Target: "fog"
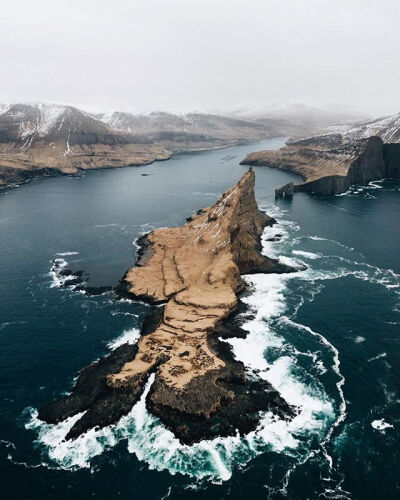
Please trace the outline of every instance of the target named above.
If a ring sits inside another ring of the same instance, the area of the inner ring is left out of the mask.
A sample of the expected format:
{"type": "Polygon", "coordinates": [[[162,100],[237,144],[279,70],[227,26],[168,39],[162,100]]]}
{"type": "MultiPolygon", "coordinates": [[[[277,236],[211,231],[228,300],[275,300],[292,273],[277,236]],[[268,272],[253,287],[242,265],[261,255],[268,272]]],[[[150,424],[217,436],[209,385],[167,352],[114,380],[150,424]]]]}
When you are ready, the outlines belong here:
{"type": "Polygon", "coordinates": [[[0,19],[0,102],[33,101],[54,101],[71,103],[97,109],[126,109],[144,111],[155,109],[176,110],[230,110],[243,106],[276,102],[302,102],[331,109],[347,109],[379,114],[400,111],[400,68],[399,62],[400,40],[400,2],[395,0],[246,0],[45,0],[15,0],[2,3],[0,19]]]}

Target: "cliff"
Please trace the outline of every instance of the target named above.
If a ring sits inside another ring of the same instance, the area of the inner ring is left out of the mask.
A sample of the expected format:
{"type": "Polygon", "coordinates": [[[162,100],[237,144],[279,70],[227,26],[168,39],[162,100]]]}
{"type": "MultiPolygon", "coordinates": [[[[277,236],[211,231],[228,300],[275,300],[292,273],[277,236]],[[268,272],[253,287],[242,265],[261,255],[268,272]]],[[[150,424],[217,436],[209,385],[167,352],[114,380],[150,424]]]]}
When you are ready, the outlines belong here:
{"type": "MultiPolygon", "coordinates": [[[[293,192],[307,192],[322,196],[328,196],[345,192],[352,185],[357,184],[364,185],[373,180],[389,177],[399,177],[400,165],[400,158],[398,144],[385,144],[378,136],[349,142],[344,141],[340,134],[328,134],[290,142],[284,147],[277,151],[262,151],[251,153],[240,163],[250,165],[267,166],[287,171],[300,176],[305,182],[293,185],[293,192]]],[[[276,197],[282,196],[286,191],[285,187],[276,190],[276,197]]]]}
{"type": "Polygon", "coordinates": [[[141,338],[136,346],[121,346],[109,356],[80,371],[73,393],[42,408],[38,414],[41,419],[54,423],[82,411],[87,411],[73,426],[67,437],[75,438],[93,426],[103,426],[113,423],[128,412],[141,395],[150,374],[154,372],[155,378],[146,400],[147,407],[184,443],[240,432],[245,433],[256,428],[260,411],[271,411],[283,418],[292,418],[294,411],[268,382],[247,377],[243,364],[235,360],[227,344],[218,339],[245,335],[233,313],[238,310],[238,294],[245,288],[241,273],[264,272],[291,272],[293,269],[261,254],[260,237],[265,226],[273,224],[274,220],[258,210],[254,195],[254,172],[250,169],[235,186],[228,190],[215,205],[202,210],[182,227],[158,229],[141,239],[142,247],[137,265],[128,271],[122,281],[118,292],[131,298],[144,300],[154,304],[163,304],[143,324],[141,338]]]}

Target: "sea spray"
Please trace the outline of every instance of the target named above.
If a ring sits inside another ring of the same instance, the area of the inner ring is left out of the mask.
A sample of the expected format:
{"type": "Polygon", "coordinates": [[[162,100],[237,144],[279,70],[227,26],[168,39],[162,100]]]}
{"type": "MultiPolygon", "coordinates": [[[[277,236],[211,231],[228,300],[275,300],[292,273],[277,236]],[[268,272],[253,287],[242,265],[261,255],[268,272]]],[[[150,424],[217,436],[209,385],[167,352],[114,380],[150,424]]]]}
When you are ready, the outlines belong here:
{"type": "MultiPolygon", "coordinates": [[[[309,267],[306,271],[285,275],[254,275],[245,278],[252,292],[243,299],[254,315],[250,319],[243,315],[243,328],[250,332],[245,339],[230,339],[235,356],[245,364],[250,376],[258,376],[270,382],[288,402],[298,409],[298,415],[290,421],[284,421],[269,413],[261,415],[258,429],[243,437],[235,436],[200,442],[192,446],[182,445],[160,421],[146,410],[145,393],[129,414],[121,419],[116,425],[97,430],[92,429],[76,440],[66,442],[64,438],[77,416],[56,425],[45,424],[37,419],[37,413],[32,412],[27,428],[38,430],[38,441],[44,446],[51,461],[63,468],[89,467],[92,459],[107,449],[125,440],[129,452],[134,453],[152,469],[161,470],[167,469],[171,474],[180,473],[199,478],[208,478],[214,481],[226,480],[230,478],[234,469],[242,466],[260,453],[275,452],[296,458],[291,471],[318,452],[310,446],[314,436],[325,447],[334,430],[345,419],[345,403],[343,393],[344,378],[340,374],[339,352],[322,335],[295,321],[295,315],[304,300],[311,300],[321,289],[316,282],[352,275],[361,279],[381,280],[384,285],[396,285],[397,274],[356,261],[304,250],[297,248],[305,238],[295,239],[295,234],[300,228],[289,221],[280,220],[279,224],[266,228],[262,238],[264,254],[300,264],[301,260],[293,259],[291,255],[305,259],[309,267]],[[285,328],[301,330],[318,341],[304,353],[285,340],[285,328]],[[318,378],[325,375],[329,365],[326,360],[327,352],[332,354],[331,368],[338,378],[336,385],[338,398],[337,409],[318,378]],[[313,379],[299,361],[306,356],[311,360],[317,376],[313,379]],[[298,286],[299,292],[290,297],[290,307],[287,301],[290,293],[288,285],[294,280],[308,286],[298,286]],[[327,271],[326,264],[337,259],[343,264],[327,271]],[[326,352],[321,358],[321,343],[326,352]],[[359,269],[350,268],[356,263],[359,269]]],[[[113,349],[126,342],[135,343],[139,337],[138,329],[134,328],[125,331],[107,346],[113,349]]],[[[289,471],[283,479],[283,487],[287,486],[290,476],[289,471]]],[[[325,452],[329,467],[333,467],[331,457],[325,452]]],[[[327,241],[313,235],[311,241],[327,241]]],[[[277,209],[277,215],[283,217],[283,212],[277,209]]],[[[151,379],[145,390],[150,389],[151,379]]]]}

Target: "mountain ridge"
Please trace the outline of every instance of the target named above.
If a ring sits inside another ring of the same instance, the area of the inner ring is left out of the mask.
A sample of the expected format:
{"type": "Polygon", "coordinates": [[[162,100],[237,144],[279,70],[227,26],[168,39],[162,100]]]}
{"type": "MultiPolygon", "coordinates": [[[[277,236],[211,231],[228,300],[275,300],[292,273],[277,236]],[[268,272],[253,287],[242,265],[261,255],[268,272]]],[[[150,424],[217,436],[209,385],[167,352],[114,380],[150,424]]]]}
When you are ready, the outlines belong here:
{"type": "Polygon", "coordinates": [[[279,137],[309,130],[309,125],[304,122],[291,122],[286,119],[272,118],[260,120],[252,120],[231,116],[225,116],[208,113],[195,113],[177,114],[160,111],[146,114],[137,114],[125,111],[116,111],[104,113],[84,111],[77,107],[64,104],[40,103],[17,103],[13,104],[0,104],[0,187],[25,181],[39,175],[58,174],[74,174],[81,170],[104,168],[146,165],[155,161],[169,159],[174,153],[216,149],[271,137],[279,137]]]}

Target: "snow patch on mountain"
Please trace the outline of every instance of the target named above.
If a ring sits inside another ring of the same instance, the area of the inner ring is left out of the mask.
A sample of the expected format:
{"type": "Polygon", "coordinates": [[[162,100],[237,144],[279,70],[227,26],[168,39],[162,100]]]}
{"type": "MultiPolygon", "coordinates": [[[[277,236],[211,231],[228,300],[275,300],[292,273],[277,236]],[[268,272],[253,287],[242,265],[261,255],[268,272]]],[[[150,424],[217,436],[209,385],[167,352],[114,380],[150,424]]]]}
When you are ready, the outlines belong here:
{"type": "Polygon", "coordinates": [[[384,142],[400,142],[400,113],[398,114],[373,120],[363,123],[349,130],[344,135],[344,139],[349,140],[367,138],[373,136],[380,136],[384,142]]]}

